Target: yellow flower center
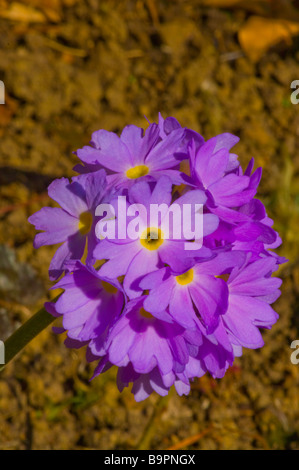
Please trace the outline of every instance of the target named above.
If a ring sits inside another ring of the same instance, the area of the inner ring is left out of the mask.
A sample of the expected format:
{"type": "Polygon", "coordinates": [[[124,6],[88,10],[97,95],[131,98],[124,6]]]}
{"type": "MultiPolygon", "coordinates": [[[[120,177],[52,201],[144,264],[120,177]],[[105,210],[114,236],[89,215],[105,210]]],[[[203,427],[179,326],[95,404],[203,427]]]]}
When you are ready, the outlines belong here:
{"type": "Polygon", "coordinates": [[[149,171],[149,168],[145,165],[138,165],[127,170],[126,172],[126,176],[130,179],[136,179],[143,176],[147,175],[149,171]]]}
{"type": "Polygon", "coordinates": [[[118,289],[114,286],[105,281],[100,281],[102,282],[102,286],[106,292],[110,293],[111,294],[116,294],[118,291],[118,289]]]}
{"type": "Polygon", "coordinates": [[[182,285],[186,285],[192,282],[192,281],[194,277],[194,273],[193,269],[190,269],[190,270],[180,275],[176,276],[176,280],[178,284],[182,285]]]}
{"type": "Polygon", "coordinates": [[[80,214],[78,228],[80,232],[82,235],[86,235],[90,230],[91,228],[93,217],[92,219],[92,214],[88,211],[87,211],[80,214]]]}
{"type": "Polygon", "coordinates": [[[150,319],[150,318],[154,318],[152,314],[148,312],[142,307],[139,311],[140,315],[145,318],[150,319]]]}
{"type": "Polygon", "coordinates": [[[140,242],[142,246],[151,251],[156,250],[163,244],[163,232],[158,228],[154,228],[148,227],[141,235],[140,242]]]}

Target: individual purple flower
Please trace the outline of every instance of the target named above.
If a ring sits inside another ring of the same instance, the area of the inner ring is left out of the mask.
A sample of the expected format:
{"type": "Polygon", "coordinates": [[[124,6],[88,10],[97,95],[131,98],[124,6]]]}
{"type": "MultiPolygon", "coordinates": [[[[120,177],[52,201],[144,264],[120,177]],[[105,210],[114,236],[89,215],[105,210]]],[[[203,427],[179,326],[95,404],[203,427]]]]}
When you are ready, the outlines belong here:
{"type": "MultiPolygon", "coordinates": [[[[198,150],[204,143],[204,138],[198,133],[190,129],[186,128],[185,129],[184,137],[176,151],[176,157],[183,160],[188,158],[188,147],[190,142],[193,141],[198,150]]],[[[159,112],[158,127],[159,125],[159,134],[162,140],[168,137],[170,133],[182,128],[179,122],[173,117],[167,117],[165,120],[159,112]]]]}
{"type": "MultiPolygon", "coordinates": [[[[179,149],[178,150],[176,155],[182,159],[189,159],[189,147],[191,142],[193,143],[195,152],[196,152],[202,147],[205,142],[203,137],[198,133],[191,129],[185,128],[184,138],[179,149]]],[[[219,150],[224,148],[230,151],[231,148],[239,142],[239,138],[229,133],[224,133],[209,139],[210,144],[215,145],[213,154],[219,150]]],[[[165,120],[159,112],[159,118],[158,123],[160,131],[160,135],[162,139],[168,136],[173,131],[181,128],[180,123],[173,117],[167,117],[165,120]]],[[[226,172],[230,172],[240,168],[240,164],[238,160],[238,155],[229,152],[229,159],[226,169],[226,172]]]]}
{"type": "Polygon", "coordinates": [[[107,181],[110,186],[125,188],[132,186],[137,179],[146,177],[147,180],[154,181],[162,175],[166,175],[176,184],[182,183],[182,178],[178,168],[181,159],[176,155],[180,149],[185,135],[185,131],[182,127],[177,128],[165,135],[163,139],[160,136],[158,124],[151,123],[144,133],[143,129],[133,125],[125,126],[119,138],[115,133],[104,130],[95,131],[92,135],[90,146],[86,146],[76,152],[77,155],[84,165],[75,166],[75,169],[80,172],[89,172],[104,168],[108,171],[107,181]]]}
{"type": "Polygon", "coordinates": [[[256,199],[252,199],[251,201],[244,205],[239,208],[239,212],[245,216],[242,222],[238,226],[234,227],[234,233],[237,241],[246,241],[257,240],[269,245],[274,244],[277,238],[277,233],[270,227],[273,225],[273,221],[267,217],[266,211],[264,206],[260,201],[256,199]]]}
{"type": "Polygon", "coordinates": [[[223,317],[223,321],[226,329],[230,336],[231,343],[240,347],[245,347],[253,349],[262,347],[264,343],[259,328],[271,328],[278,318],[277,314],[270,306],[280,295],[281,278],[271,277],[272,273],[277,269],[277,263],[274,257],[267,257],[261,258],[248,264],[249,253],[243,266],[234,268],[228,280],[229,298],[227,311],[223,317]]]}
{"type": "Polygon", "coordinates": [[[130,300],[127,304],[121,317],[111,330],[108,337],[106,347],[109,360],[112,364],[119,366],[126,366],[130,361],[136,372],[143,374],[150,372],[154,367],[158,367],[162,375],[166,375],[172,371],[175,363],[183,365],[187,363],[188,359],[188,350],[182,338],[183,328],[172,322],[167,313],[164,311],[163,320],[155,317],[144,309],[143,304],[145,296],[142,296],[137,299],[130,300]]]}
{"type": "Polygon", "coordinates": [[[270,256],[269,248],[276,248],[280,243],[280,239],[277,233],[271,228],[273,221],[267,216],[264,205],[257,199],[252,199],[251,201],[235,210],[240,215],[240,219],[238,223],[234,222],[230,223],[227,221],[220,220],[219,226],[212,236],[206,237],[206,245],[211,248],[215,248],[220,244],[225,245],[230,244],[232,249],[252,252],[252,256],[259,258],[260,254],[263,253],[270,256]]]}
{"type": "Polygon", "coordinates": [[[234,347],[231,343],[228,335],[223,324],[223,320],[221,316],[219,323],[213,333],[208,334],[205,327],[201,324],[201,341],[198,341],[198,338],[194,337],[194,333],[186,332],[185,336],[189,343],[190,353],[189,360],[185,367],[184,371],[178,374],[178,378],[185,383],[189,380],[193,380],[203,375],[208,372],[213,378],[222,378],[225,374],[226,371],[233,363],[235,355],[234,347]]]}
{"type": "MultiPolygon", "coordinates": [[[[136,183],[129,191],[128,199],[132,203],[142,204],[146,209],[147,217],[150,213],[150,206],[154,204],[165,204],[168,209],[156,227],[151,226],[148,218],[140,214],[141,219],[139,225],[141,236],[135,239],[129,237],[126,230],[126,238],[111,240],[105,239],[98,244],[94,251],[95,258],[108,260],[100,269],[101,275],[114,278],[125,274],[124,287],[127,295],[131,298],[141,295],[142,291],[137,283],[141,277],[167,264],[176,272],[183,272],[194,264],[193,257],[204,258],[211,256],[211,252],[204,245],[201,249],[187,252],[185,246],[186,238],[179,239],[171,238],[171,231],[168,239],[164,238],[162,230],[164,219],[169,220],[168,215],[172,208],[171,203],[171,182],[168,177],[161,177],[152,190],[149,183],[143,182],[136,183]]],[[[198,189],[188,192],[175,201],[176,205],[181,207],[185,204],[204,204],[206,200],[204,193],[198,189]]],[[[203,232],[204,236],[214,231],[218,225],[218,217],[212,214],[203,214],[203,232]]]]}
{"type": "Polygon", "coordinates": [[[247,219],[231,229],[234,235],[233,249],[240,249],[251,253],[250,261],[252,262],[256,260],[261,256],[272,256],[277,257],[277,261],[281,263],[286,262],[285,258],[280,258],[273,252],[268,250],[276,248],[281,245],[281,240],[277,232],[272,228],[273,222],[267,215],[264,205],[258,199],[254,199],[247,204],[239,208],[240,213],[246,215],[247,219]]]}
{"type": "MultiPolygon", "coordinates": [[[[180,325],[173,323],[170,316],[166,311],[158,319],[144,309],[144,300],[146,296],[142,296],[128,302],[121,317],[110,331],[106,344],[107,355],[99,362],[94,374],[95,377],[113,365],[119,366],[119,375],[118,382],[121,389],[133,380],[133,392],[137,401],[143,400],[154,390],[162,395],[166,395],[170,387],[174,384],[181,395],[183,393],[181,381],[177,376],[177,371],[183,371],[189,360],[189,353],[187,341],[183,337],[184,330],[180,325]]],[[[189,379],[184,378],[189,392],[189,379]]],[[[92,353],[97,356],[97,352],[93,347],[92,353]]]]}
{"type": "Polygon", "coordinates": [[[95,210],[99,203],[104,200],[107,195],[106,186],[106,174],[104,170],[100,170],[94,173],[73,177],[71,184],[67,178],[62,178],[54,180],[48,188],[48,195],[55,201],[60,204],[60,208],[45,207],[29,217],[29,222],[34,225],[37,230],[42,230],[43,232],[36,235],[34,241],[34,247],[38,248],[42,246],[63,243],[57,250],[51,262],[49,270],[50,279],[55,280],[62,274],[65,268],[65,264],[70,260],[80,260],[84,253],[86,242],[88,242],[88,248],[87,261],[92,263],[92,253],[97,241],[94,228],[97,221],[95,214],[95,210]]]}
{"type": "Polygon", "coordinates": [[[105,278],[101,276],[96,270],[91,267],[87,267],[78,261],[68,266],[70,271],[54,286],[55,289],[60,288],[65,290],[55,304],[47,302],[46,307],[49,312],[56,316],[62,316],[63,331],[67,331],[68,336],[67,345],[74,347],[74,342],[78,342],[79,347],[88,343],[91,344],[94,340],[99,350],[105,342],[109,330],[120,315],[123,307],[125,299],[122,287],[118,281],[105,278]]]}
{"type": "Polygon", "coordinates": [[[203,324],[208,335],[216,329],[219,324],[220,316],[224,314],[228,307],[228,290],[226,282],[217,276],[229,273],[236,266],[243,264],[245,255],[244,253],[235,251],[236,252],[225,252],[217,254],[214,258],[200,262],[187,271],[179,275],[172,274],[170,267],[164,267],[146,276],[141,280],[140,285],[143,290],[149,290],[149,294],[146,298],[144,304],[147,310],[157,315],[160,312],[168,308],[171,315],[175,321],[184,327],[193,330],[199,327],[203,324]]]}
{"type": "MultiPolygon", "coordinates": [[[[231,171],[231,164],[229,152],[227,146],[221,146],[223,141],[217,142],[217,139],[213,138],[209,140],[197,150],[194,142],[191,142],[189,149],[191,176],[192,183],[197,187],[205,191],[207,198],[207,205],[211,211],[225,221],[232,222],[238,222],[244,219],[239,212],[234,209],[247,203],[253,198],[256,193],[256,175],[249,176],[237,174],[237,172],[231,171]]],[[[260,176],[260,169],[257,174],[260,176]]]]}

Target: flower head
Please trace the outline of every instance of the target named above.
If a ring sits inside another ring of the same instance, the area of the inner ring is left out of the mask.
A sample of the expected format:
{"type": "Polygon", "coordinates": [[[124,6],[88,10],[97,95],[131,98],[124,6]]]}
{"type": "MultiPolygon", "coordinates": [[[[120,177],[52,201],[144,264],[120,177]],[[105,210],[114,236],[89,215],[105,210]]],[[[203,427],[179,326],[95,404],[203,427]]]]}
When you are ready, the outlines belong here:
{"type": "Polygon", "coordinates": [[[70,181],[65,178],[55,180],[49,187],[49,195],[61,208],[43,208],[28,220],[41,232],[35,236],[34,247],[61,243],[50,265],[50,278],[55,279],[64,274],[54,287],[64,290],[56,303],[46,303],[47,311],[62,318],[62,328],[56,331],[67,333],[66,346],[77,348],[87,345],[87,361],[97,361],[94,378],[112,367],[118,367],[117,383],[120,390],[132,383],[132,392],[138,402],[154,392],[165,396],[173,385],[179,395],[188,394],[193,380],[207,373],[220,379],[245,348],[255,349],[263,346],[262,328],[270,329],[279,317],[270,305],[280,296],[281,280],[273,276],[279,265],[287,260],[273,251],[282,243],[263,204],[255,197],[261,177],[261,168],[253,170],[253,158],[244,172],[236,154],[230,150],[240,140],[235,135],[225,133],[206,141],[195,131],[183,128],[174,117],[164,119],[159,114],[159,122],[150,124],[145,132],[136,126],[126,126],[119,137],[102,129],[93,133],[90,145],[76,151],[82,163],[75,168],[81,174],[70,181]],[[180,171],[179,163],[184,160],[189,164],[190,175],[180,171]],[[201,222],[199,237],[196,229],[199,214],[201,222]],[[157,209],[156,218],[152,218],[152,208],[157,209]]]}
{"type": "Polygon", "coordinates": [[[183,146],[185,135],[185,130],[180,127],[176,127],[170,130],[161,137],[159,126],[155,123],[151,123],[145,132],[139,127],[132,125],[126,126],[123,130],[120,137],[113,133],[104,130],[100,130],[93,133],[90,146],[86,146],[76,152],[83,165],[75,167],[79,172],[88,172],[97,170],[104,167],[109,173],[107,177],[108,184],[116,187],[127,188],[133,186],[137,179],[144,179],[153,181],[161,175],[166,175],[175,183],[179,184],[183,181],[178,168],[180,161],[180,151],[183,146]]]}

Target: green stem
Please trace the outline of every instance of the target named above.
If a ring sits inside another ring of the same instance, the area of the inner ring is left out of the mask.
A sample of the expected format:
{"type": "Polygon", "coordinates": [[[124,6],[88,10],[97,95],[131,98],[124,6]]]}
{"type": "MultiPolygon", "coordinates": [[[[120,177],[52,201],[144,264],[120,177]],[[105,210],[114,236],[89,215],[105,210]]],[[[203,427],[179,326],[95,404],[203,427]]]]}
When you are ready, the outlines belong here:
{"type": "MultiPolygon", "coordinates": [[[[5,348],[5,364],[0,367],[1,372],[9,362],[30,342],[42,331],[52,323],[55,319],[55,317],[48,313],[43,307],[19,328],[6,340],[4,344],[5,348]]],[[[58,296],[53,300],[56,301],[59,296],[58,296]]]]}
{"type": "Polygon", "coordinates": [[[167,407],[169,401],[174,391],[174,386],[169,391],[168,395],[163,397],[159,396],[155,405],[154,410],[140,439],[137,445],[137,450],[150,450],[150,446],[152,439],[155,434],[156,430],[159,425],[160,419],[163,413],[167,407]]]}

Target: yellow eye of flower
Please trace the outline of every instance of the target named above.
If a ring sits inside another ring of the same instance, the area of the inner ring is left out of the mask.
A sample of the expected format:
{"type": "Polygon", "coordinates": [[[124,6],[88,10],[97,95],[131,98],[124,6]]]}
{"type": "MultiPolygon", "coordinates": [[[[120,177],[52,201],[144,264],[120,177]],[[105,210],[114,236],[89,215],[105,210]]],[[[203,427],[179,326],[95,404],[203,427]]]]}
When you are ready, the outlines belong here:
{"type": "Polygon", "coordinates": [[[102,282],[102,286],[106,292],[110,293],[111,294],[116,294],[118,291],[118,289],[114,286],[105,281],[100,281],[102,282]]]}
{"type": "Polygon", "coordinates": [[[82,235],[86,235],[90,230],[91,228],[93,217],[92,219],[92,214],[88,211],[87,211],[80,214],[78,228],[80,232],[82,235]]]}
{"type": "Polygon", "coordinates": [[[152,314],[148,312],[142,307],[139,311],[139,312],[142,317],[150,319],[150,318],[154,318],[152,314]]]}
{"type": "Polygon", "coordinates": [[[151,251],[156,250],[162,245],[164,241],[163,238],[163,233],[161,229],[148,227],[141,235],[140,242],[142,246],[151,251]]]}
{"type": "Polygon", "coordinates": [[[178,284],[182,285],[186,285],[192,282],[192,281],[194,277],[194,273],[193,269],[190,269],[190,270],[180,275],[176,276],[176,280],[178,284]]]}
{"type": "Polygon", "coordinates": [[[136,179],[143,176],[147,175],[149,171],[149,168],[145,165],[138,165],[127,170],[126,172],[126,176],[130,179],[136,179]]]}

